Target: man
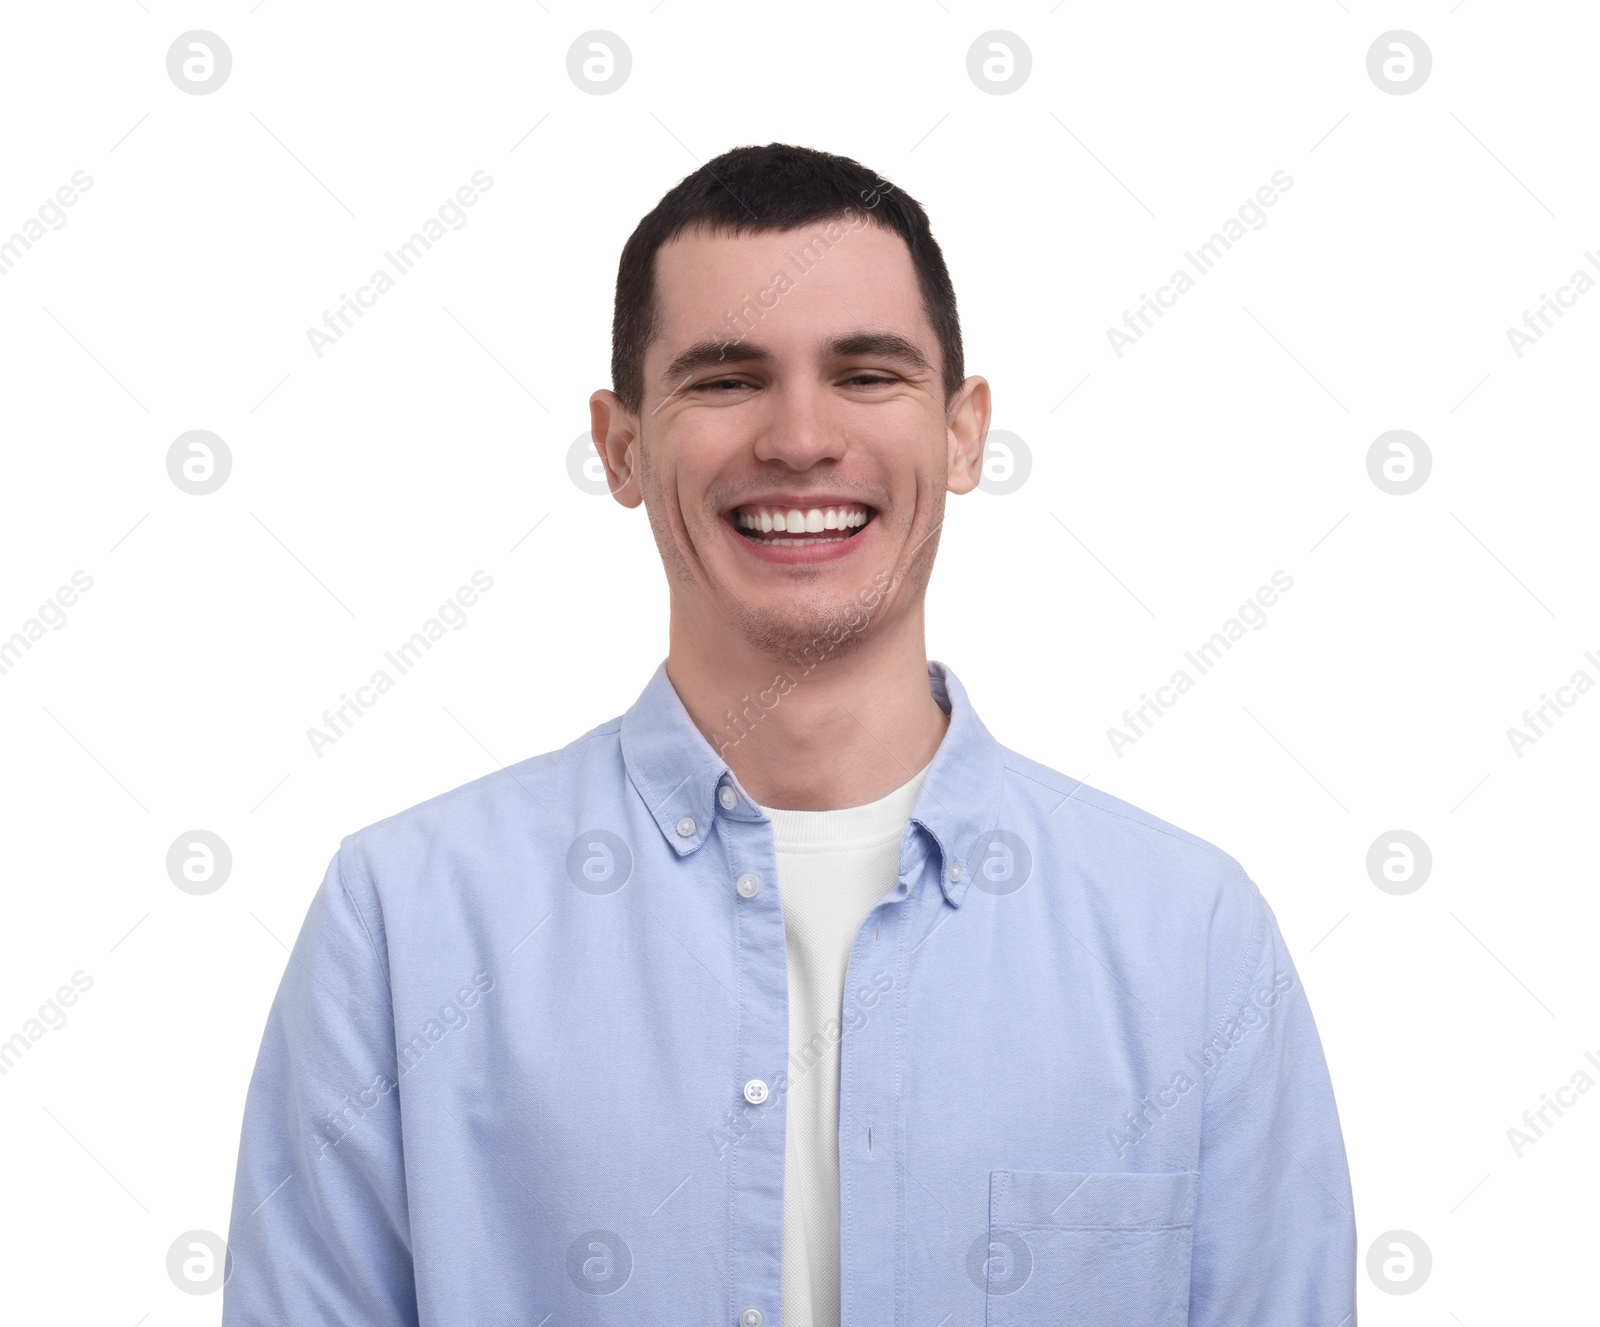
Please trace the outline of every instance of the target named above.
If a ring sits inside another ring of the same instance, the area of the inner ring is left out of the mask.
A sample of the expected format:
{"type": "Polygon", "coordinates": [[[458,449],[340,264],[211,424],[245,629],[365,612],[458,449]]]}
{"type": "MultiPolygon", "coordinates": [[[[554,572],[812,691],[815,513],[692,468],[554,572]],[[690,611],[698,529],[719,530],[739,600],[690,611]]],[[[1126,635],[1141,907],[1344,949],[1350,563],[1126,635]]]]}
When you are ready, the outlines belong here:
{"type": "Polygon", "coordinates": [[[1340,1128],[1316,1028],[1271,910],[1235,861],[1203,841],[998,745],[951,670],[925,658],[923,604],[948,494],[975,488],[991,409],[986,380],[965,376],[952,283],[920,205],[852,160],[776,144],[727,152],[670,190],[626,243],[618,275],[611,389],[591,397],[592,432],[616,500],[647,510],[671,591],[669,655],[630,710],[565,747],[479,779],[345,838],[312,905],[270,1016],[247,1104],[234,1204],[224,1323],[244,1324],[849,1324],[1181,1324],[1340,1327],[1354,1315],[1354,1224],[1340,1128]]]}

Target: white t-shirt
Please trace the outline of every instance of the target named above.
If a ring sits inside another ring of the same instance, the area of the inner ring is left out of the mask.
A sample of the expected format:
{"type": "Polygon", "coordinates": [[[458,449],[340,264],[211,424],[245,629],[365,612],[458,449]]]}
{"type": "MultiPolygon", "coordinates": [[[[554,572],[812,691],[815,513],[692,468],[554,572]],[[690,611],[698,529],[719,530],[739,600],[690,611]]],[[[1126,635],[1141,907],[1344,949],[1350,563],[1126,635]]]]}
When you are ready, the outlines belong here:
{"type": "Polygon", "coordinates": [[[926,766],[907,782],[876,802],[838,810],[804,811],[763,808],[774,826],[780,898],[785,925],[789,1011],[783,1229],[783,1319],[786,1327],[837,1327],[840,1321],[839,1054],[844,986],[850,953],[863,919],[896,882],[899,844],[927,771],[926,766]]]}

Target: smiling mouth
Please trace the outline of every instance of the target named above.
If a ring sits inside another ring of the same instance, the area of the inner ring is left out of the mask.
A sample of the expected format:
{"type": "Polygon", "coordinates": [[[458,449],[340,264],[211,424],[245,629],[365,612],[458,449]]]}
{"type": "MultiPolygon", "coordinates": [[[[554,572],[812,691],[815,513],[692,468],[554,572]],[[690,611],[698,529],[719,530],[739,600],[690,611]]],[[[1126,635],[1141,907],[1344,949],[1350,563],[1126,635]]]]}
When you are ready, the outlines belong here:
{"type": "Polygon", "coordinates": [[[727,513],[727,518],[737,533],[755,542],[770,546],[797,546],[841,542],[859,535],[876,515],[876,510],[863,504],[848,503],[806,508],[780,505],[752,504],[735,508],[727,513]]]}

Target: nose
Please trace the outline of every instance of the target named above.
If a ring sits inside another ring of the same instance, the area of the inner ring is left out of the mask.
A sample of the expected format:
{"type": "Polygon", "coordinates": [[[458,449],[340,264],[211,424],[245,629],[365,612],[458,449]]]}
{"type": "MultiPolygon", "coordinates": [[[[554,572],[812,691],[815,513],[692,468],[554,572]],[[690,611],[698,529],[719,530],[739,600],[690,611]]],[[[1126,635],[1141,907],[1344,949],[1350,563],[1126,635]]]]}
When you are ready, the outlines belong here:
{"type": "Polygon", "coordinates": [[[842,459],[847,448],[843,432],[829,417],[825,392],[820,386],[786,384],[774,394],[774,405],[755,441],[755,455],[760,461],[777,463],[798,471],[807,470],[824,461],[842,459]]]}

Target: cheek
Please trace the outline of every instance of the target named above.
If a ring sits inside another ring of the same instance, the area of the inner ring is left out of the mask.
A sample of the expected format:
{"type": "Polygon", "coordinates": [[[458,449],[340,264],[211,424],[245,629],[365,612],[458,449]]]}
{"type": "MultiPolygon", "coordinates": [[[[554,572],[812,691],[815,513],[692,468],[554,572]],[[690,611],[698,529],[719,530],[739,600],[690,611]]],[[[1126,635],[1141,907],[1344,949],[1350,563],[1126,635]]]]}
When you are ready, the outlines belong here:
{"type": "Polygon", "coordinates": [[[729,492],[734,482],[748,480],[754,463],[753,442],[749,430],[714,416],[732,416],[732,411],[701,412],[691,427],[675,428],[666,446],[657,443],[657,464],[651,471],[654,491],[674,513],[673,521],[697,529],[719,522],[723,499],[716,495],[729,492]]]}

